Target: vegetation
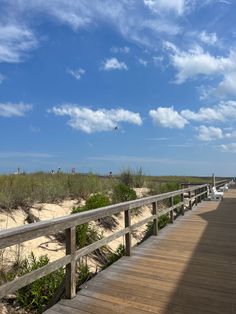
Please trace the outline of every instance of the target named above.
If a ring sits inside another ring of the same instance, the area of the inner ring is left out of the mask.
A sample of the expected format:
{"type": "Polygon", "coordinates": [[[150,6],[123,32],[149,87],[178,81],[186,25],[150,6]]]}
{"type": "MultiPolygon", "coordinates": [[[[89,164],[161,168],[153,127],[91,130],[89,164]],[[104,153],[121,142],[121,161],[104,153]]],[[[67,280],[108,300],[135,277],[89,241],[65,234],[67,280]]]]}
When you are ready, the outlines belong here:
{"type": "MultiPolygon", "coordinates": [[[[58,270],[37,280],[31,284],[18,290],[17,295],[17,299],[20,305],[29,310],[35,310],[39,313],[42,313],[45,307],[54,294],[56,290],[61,284],[64,277],[64,271],[62,268],[58,270]]],[[[18,272],[19,277],[48,264],[50,259],[45,255],[36,258],[32,252],[29,257],[22,262],[18,272]]]]}
{"type": "Polygon", "coordinates": [[[125,255],[125,249],[124,245],[120,244],[117,248],[115,252],[110,252],[107,257],[107,261],[105,265],[101,268],[104,269],[111,265],[123,256],[125,255]]]}
{"type": "Polygon", "coordinates": [[[30,206],[34,203],[39,202],[57,202],[69,197],[78,199],[80,198],[87,199],[91,194],[101,192],[106,192],[112,188],[114,180],[109,178],[100,177],[92,174],[85,175],[77,174],[65,174],[61,173],[52,175],[47,173],[33,173],[35,174],[19,175],[4,175],[0,176],[0,209],[13,209],[19,206],[26,207],[30,206]]]}
{"type": "Polygon", "coordinates": [[[120,184],[115,185],[113,190],[112,199],[113,203],[117,203],[134,200],[137,198],[136,192],[131,188],[128,186],[124,184],[120,183],[120,184]]]}
{"type": "MultiPolygon", "coordinates": [[[[78,174],[55,174],[39,173],[24,175],[18,175],[0,176],[0,209],[5,210],[10,210],[19,206],[23,208],[27,208],[36,202],[58,202],[68,197],[77,199],[82,198],[86,200],[85,206],[72,209],[72,213],[78,213],[110,205],[112,203],[119,203],[136,199],[137,197],[134,187],[149,187],[151,195],[177,190],[181,187],[179,183],[206,183],[211,181],[211,178],[186,177],[155,177],[145,176],[141,168],[135,171],[129,169],[124,171],[119,175],[112,178],[108,177],[97,176],[93,174],[86,175],[78,174]]],[[[17,293],[17,300],[19,304],[26,308],[32,313],[36,310],[39,314],[44,310],[46,305],[63,281],[65,271],[61,269],[48,275],[21,289],[17,293]]],[[[12,280],[16,277],[21,276],[49,263],[49,259],[46,255],[36,258],[33,253],[28,258],[22,261],[19,259],[8,273],[0,269],[0,284],[6,281],[12,280]]],[[[94,223],[87,223],[76,227],[76,237],[77,245],[81,248],[102,239],[103,234],[94,223]]],[[[125,254],[124,246],[120,245],[115,252],[111,251],[108,247],[104,246],[90,255],[98,264],[103,270],[125,254]]],[[[80,260],[78,274],[78,284],[82,284],[86,280],[91,277],[86,258],[80,260]]],[[[103,228],[112,230],[118,223],[116,218],[112,217],[106,217],[99,220],[103,228]]],[[[159,229],[164,228],[169,222],[169,214],[159,217],[158,225],[159,229]]],[[[147,224],[147,236],[152,234],[153,227],[153,223],[147,224]]],[[[29,223],[37,220],[36,217],[29,217],[29,223]]],[[[175,204],[181,200],[177,195],[174,199],[175,204]]],[[[170,206],[167,202],[163,202],[161,206],[170,206]]],[[[133,210],[133,214],[138,214],[139,210],[133,210]]],[[[60,233],[57,237],[61,237],[60,233]]]]}
{"type": "Polygon", "coordinates": [[[135,187],[139,188],[143,187],[145,180],[145,176],[144,176],[142,168],[141,167],[134,171],[130,169],[127,169],[121,172],[119,176],[120,182],[125,185],[131,187],[135,187]]]}

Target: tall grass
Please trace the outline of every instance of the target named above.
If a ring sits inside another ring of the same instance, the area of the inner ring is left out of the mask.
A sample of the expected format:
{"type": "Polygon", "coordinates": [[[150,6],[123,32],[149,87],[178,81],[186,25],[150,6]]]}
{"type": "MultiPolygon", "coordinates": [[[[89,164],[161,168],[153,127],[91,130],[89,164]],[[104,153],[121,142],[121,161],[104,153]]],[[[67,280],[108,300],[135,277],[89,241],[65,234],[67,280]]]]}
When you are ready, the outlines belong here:
{"type": "Polygon", "coordinates": [[[52,175],[47,173],[33,173],[35,174],[19,175],[4,175],[0,176],[0,209],[13,209],[19,206],[25,207],[30,206],[34,203],[39,202],[57,202],[69,197],[78,199],[80,198],[87,199],[92,193],[105,192],[112,188],[115,179],[101,177],[91,174],[87,175],[75,174],[65,174],[61,173],[52,175]]]}

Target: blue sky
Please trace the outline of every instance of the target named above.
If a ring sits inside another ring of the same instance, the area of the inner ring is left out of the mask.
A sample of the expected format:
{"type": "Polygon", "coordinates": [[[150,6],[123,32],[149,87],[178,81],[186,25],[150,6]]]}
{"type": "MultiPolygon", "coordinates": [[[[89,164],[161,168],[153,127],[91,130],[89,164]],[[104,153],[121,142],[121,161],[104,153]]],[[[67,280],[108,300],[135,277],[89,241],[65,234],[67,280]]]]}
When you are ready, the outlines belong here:
{"type": "Polygon", "coordinates": [[[232,0],[89,0],[0,0],[0,172],[14,172],[18,166],[27,172],[41,170],[48,171],[61,167],[63,171],[70,171],[73,166],[79,172],[93,171],[99,173],[118,172],[128,167],[135,169],[141,166],[145,173],[156,175],[211,175],[213,171],[218,175],[235,176],[236,160],[236,30],[235,17],[236,3],[232,0]]]}

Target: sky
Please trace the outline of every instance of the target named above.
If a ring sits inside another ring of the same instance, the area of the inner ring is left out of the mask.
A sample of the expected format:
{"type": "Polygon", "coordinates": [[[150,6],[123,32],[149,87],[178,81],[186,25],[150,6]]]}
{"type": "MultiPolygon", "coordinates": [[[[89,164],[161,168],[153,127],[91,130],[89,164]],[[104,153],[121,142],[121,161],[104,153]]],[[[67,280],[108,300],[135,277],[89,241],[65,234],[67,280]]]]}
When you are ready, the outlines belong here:
{"type": "Polygon", "coordinates": [[[236,30],[235,18],[236,0],[114,0],[0,0],[0,173],[13,173],[18,167],[26,172],[55,170],[60,167],[62,171],[70,172],[73,167],[78,172],[117,173],[128,168],[135,170],[142,167],[144,173],[151,175],[189,175],[210,176],[213,172],[218,176],[235,176],[236,164],[236,30]]]}

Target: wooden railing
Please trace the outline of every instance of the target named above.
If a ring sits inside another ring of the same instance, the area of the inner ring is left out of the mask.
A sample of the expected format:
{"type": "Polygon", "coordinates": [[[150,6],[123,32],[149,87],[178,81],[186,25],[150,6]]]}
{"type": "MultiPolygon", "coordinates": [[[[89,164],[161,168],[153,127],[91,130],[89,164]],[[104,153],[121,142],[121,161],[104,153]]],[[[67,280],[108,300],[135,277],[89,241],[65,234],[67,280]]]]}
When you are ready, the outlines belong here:
{"type": "Polygon", "coordinates": [[[208,189],[208,184],[197,186],[157,195],[104,207],[84,212],[21,226],[16,228],[12,228],[0,231],[0,250],[41,236],[46,236],[61,231],[65,231],[66,241],[66,255],[63,257],[40,268],[4,284],[0,288],[0,298],[21,288],[48,274],[62,267],[66,266],[65,283],[66,298],[73,298],[76,293],[76,261],[80,258],[86,255],[116,239],[122,236],[125,236],[125,245],[126,255],[131,256],[131,235],[132,231],[149,222],[153,221],[153,235],[158,235],[158,218],[163,215],[169,213],[171,222],[174,222],[174,209],[180,208],[183,216],[185,209],[184,197],[188,197],[188,209],[192,209],[193,204],[197,204],[203,199],[207,197],[208,189]],[[124,229],[85,247],[76,250],[76,226],[116,214],[124,211],[124,221],[125,225],[124,229]],[[145,205],[152,205],[152,214],[148,217],[137,223],[131,224],[131,210],[145,205]],[[157,202],[161,201],[169,199],[170,206],[161,212],[158,212],[157,202]],[[181,201],[174,205],[174,197],[181,196],[181,201]]]}

